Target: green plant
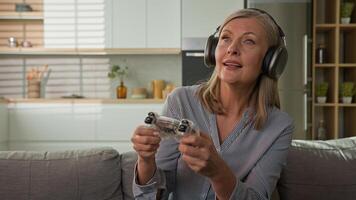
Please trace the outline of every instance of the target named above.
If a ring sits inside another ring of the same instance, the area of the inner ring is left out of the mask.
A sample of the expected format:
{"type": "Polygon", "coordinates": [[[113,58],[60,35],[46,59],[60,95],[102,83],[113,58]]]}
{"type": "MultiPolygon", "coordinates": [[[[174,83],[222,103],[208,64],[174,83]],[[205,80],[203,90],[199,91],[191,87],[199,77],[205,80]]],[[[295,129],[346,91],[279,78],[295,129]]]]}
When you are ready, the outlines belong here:
{"type": "Polygon", "coordinates": [[[356,92],[354,88],[354,83],[352,82],[345,82],[340,85],[340,96],[345,97],[352,97],[356,92]]]}
{"type": "Polygon", "coordinates": [[[341,17],[343,18],[347,18],[351,16],[354,6],[354,2],[343,2],[345,3],[341,3],[341,17]]]}
{"type": "Polygon", "coordinates": [[[328,89],[328,84],[327,82],[323,82],[317,85],[316,94],[318,97],[325,97],[327,93],[328,89]]]}
{"type": "Polygon", "coordinates": [[[127,65],[126,67],[121,67],[118,65],[112,65],[110,69],[110,72],[108,73],[108,77],[113,80],[114,79],[119,78],[121,82],[122,80],[123,82],[124,77],[128,74],[128,69],[127,65]]]}

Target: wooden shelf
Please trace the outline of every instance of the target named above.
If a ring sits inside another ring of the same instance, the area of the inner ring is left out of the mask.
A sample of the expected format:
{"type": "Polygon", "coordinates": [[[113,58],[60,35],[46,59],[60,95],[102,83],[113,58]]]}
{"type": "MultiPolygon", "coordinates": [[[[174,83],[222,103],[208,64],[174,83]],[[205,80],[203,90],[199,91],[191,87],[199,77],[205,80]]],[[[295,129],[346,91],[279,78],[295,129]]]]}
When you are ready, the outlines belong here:
{"type": "Polygon", "coordinates": [[[342,63],[338,65],[340,66],[338,67],[349,68],[356,68],[356,63],[342,63]]]}
{"type": "Polygon", "coordinates": [[[0,19],[2,20],[6,19],[11,20],[43,20],[43,12],[0,12],[0,19]]]}
{"type": "Polygon", "coordinates": [[[181,50],[178,48],[120,48],[87,48],[83,49],[77,48],[78,49],[72,48],[62,48],[64,49],[56,48],[12,48],[4,47],[0,49],[0,55],[39,55],[149,55],[170,54],[174,55],[176,54],[180,54],[181,50]]]}
{"type": "Polygon", "coordinates": [[[331,68],[335,67],[335,63],[326,63],[324,64],[316,64],[313,66],[320,68],[331,68]]]}
{"type": "MultiPolygon", "coordinates": [[[[312,138],[316,139],[319,120],[324,120],[326,129],[328,134],[326,138],[330,139],[355,136],[356,124],[354,122],[356,118],[356,103],[344,104],[339,101],[339,88],[341,83],[347,81],[356,83],[356,49],[355,45],[356,39],[356,23],[344,24],[340,24],[340,5],[345,0],[313,0],[313,25],[312,66],[312,73],[313,77],[312,82],[313,87],[312,96],[313,100],[312,115],[312,138]],[[329,86],[327,94],[328,103],[316,103],[316,85],[322,82],[328,82],[329,86]],[[316,63],[318,44],[324,44],[326,51],[326,56],[324,60],[329,63],[320,64],[316,63]]],[[[351,17],[351,22],[356,22],[356,14],[355,11],[351,17]]],[[[355,3],[356,0],[350,0],[355,3]]]]}
{"type": "Polygon", "coordinates": [[[352,30],[356,29],[356,24],[354,23],[350,24],[340,24],[339,26],[341,31],[342,30],[352,30]]]}
{"type": "Polygon", "coordinates": [[[339,103],[338,106],[343,107],[356,107],[356,103],[347,104],[341,103],[339,103]]]}
{"type": "Polygon", "coordinates": [[[332,107],[337,105],[334,103],[315,103],[314,106],[319,107],[332,107]]]}
{"type": "Polygon", "coordinates": [[[317,30],[333,30],[331,29],[336,28],[336,24],[316,24],[315,27],[317,30]]]}

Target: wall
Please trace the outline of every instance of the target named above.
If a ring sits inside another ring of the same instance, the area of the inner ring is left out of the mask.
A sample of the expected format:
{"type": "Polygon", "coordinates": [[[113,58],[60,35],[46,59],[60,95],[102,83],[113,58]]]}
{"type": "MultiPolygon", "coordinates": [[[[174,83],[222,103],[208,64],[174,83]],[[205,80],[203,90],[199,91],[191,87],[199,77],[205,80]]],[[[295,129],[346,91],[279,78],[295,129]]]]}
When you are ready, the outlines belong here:
{"type": "Polygon", "coordinates": [[[8,141],[8,117],[7,104],[5,103],[0,102],[0,150],[7,150],[8,148],[7,139],[8,141]]]}
{"type": "MultiPolygon", "coordinates": [[[[110,57],[111,64],[124,64],[124,66],[126,62],[129,69],[129,74],[126,83],[128,88],[141,87],[145,87],[150,89],[151,80],[158,79],[162,79],[169,83],[172,83],[177,86],[182,86],[182,79],[181,54],[178,55],[132,55],[114,56],[110,57]]],[[[112,91],[111,94],[113,95],[116,93],[112,91]]],[[[112,88],[113,91],[116,88],[112,88]]],[[[129,91],[129,97],[131,92],[129,91]]]]}

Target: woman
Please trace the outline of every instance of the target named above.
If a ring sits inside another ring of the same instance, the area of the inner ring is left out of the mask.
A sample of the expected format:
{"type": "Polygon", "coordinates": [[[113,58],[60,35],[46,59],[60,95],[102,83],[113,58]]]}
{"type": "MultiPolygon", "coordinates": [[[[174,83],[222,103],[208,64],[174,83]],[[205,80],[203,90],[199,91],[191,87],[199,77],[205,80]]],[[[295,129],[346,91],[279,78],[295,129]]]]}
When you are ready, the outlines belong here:
{"type": "Polygon", "coordinates": [[[278,25],[274,21],[267,13],[253,9],[245,9],[234,13],[228,17],[220,27],[218,41],[215,52],[216,68],[209,82],[198,85],[178,88],[167,98],[162,115],[178,119],[186,118],[196,123],[200,130],[200,135],[186,135],[179,142],[173,139],[161,140],[156,130],[140,126],[135,131],[132,138],[133,146],[138,154],[138,161],[136,167],[135,181],[133,185],[134,194],[137,199],[156,199],[156,196],[165,197],[171,191],[174,199],[265,199],[269,199],[275,187],[285,162],[292,135],[293,127],[291,117],[279,110],[280,106],[277,87],[277,79],[261,69],[268,50],[283,43],[278,25]]]}

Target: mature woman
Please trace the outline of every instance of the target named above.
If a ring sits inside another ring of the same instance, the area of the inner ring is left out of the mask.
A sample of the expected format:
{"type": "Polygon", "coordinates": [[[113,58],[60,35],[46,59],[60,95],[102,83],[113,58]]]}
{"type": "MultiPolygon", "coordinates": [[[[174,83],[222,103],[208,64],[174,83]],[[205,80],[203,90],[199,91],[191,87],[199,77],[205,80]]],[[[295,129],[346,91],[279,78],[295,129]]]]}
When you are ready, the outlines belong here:
{"type": "Polygon", "coordinates": [[[156,130],[142,126],[137,127],[132,138],[133,146],[138,154],[138,159],[133,187],[136,199],[156,199],[156,197],[166,198],[168,193],[172,193],[173,199],[187,200],[194,199],[269,199],[275,187],[285,162],[292,135],[293,127],[291,118],[285,113],[279,110],[280,105],[277,87],[278,74],[274,68],[281,63],[273,63],[285,59],[277,56],[285,56],[283,42],[283,33],[272,17],[262,11],[254,9],[244,9],[234,13],[228,17],[220,27],[218,34],[218,41],[214,55],[216,68],[209,81],[199,85],[177,88],[173,93],[169,95],[164,107],[162,115],[178,119],[186,118],[194,122],[200,128],[200,135],[188,134],[178,141],[171,139],[161,140],[156,130]]]}

